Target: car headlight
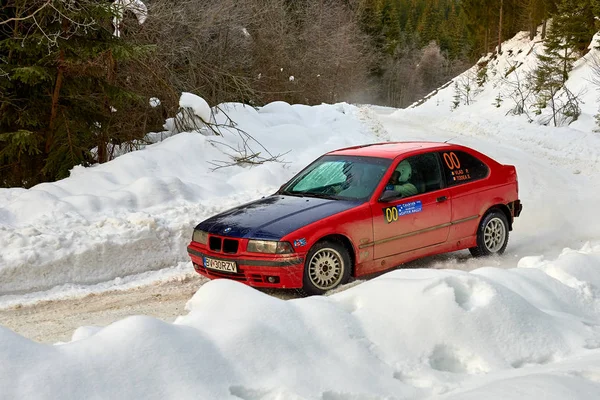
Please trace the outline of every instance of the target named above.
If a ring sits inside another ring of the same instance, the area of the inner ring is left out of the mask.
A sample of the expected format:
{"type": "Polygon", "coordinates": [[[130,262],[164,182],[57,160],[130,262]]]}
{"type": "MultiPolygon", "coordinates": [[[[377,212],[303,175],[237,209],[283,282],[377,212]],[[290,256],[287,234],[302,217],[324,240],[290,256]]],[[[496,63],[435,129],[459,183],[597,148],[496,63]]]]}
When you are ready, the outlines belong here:
{"type": "Polygon", "coordinates": [[[207,244],[208,238],[208,233],[204,231],[198,230],[194,230],[193,234],[192,241],[197,242],[201,244],[207,244]]]}
{"type": "Polygon", "coordinates": [[[293,253],[292,245],[288,242],[269,241],[261,240],[248,240],[247,251],[250,252],[261,253],[278,254],[282,254],[293,253]]]}

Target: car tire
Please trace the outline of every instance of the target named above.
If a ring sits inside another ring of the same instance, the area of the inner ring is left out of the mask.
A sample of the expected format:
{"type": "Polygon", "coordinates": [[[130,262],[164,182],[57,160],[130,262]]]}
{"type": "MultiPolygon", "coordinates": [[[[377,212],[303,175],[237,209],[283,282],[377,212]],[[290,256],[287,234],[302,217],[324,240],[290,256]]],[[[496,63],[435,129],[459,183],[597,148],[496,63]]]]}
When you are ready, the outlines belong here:
{"type": "Polygon", "coordinates": [[[506,215],[500,210],[496,209],[492,209],[482,218],[477,231],[477,247],[468,248],[473,257],[482,257],[494,255],[501,255],[507,247],[509,235],[509,227],[506,215]]]}
{"type": "Polygon", "coordinates": [[[337,241],[333,241],[326,240],[317,243],[311,248],[306,257],[305,261],[303,277],[303,288],[299,290],[300,294],[307,296],[312,295],[321,295],[347,282],[350,276],[351,261],[348,250],[343,244],[337,241]]]}

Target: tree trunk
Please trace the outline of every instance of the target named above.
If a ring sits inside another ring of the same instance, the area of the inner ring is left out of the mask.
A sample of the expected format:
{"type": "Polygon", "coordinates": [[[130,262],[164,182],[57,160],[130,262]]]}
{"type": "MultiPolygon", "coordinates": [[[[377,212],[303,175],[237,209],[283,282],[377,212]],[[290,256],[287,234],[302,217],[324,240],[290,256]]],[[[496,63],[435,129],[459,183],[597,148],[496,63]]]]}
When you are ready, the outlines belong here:
{"type": "Polygon", "coordinates": [[[501,51],[502,39],[502,33],[503,13],[503,4],[504,0],[501,0],[500,3],[499,21],[498,34],[498,54],[501,54],[502,50],[501,51]]]}
{"type": "Polygon", "coordinates": [[[53,143],[54,137],[54,131],[55,127],[59,101],[61,88],[63,83],[64,75],[64,50],[61,50],[59,54],[58,67],[57,76],[53,93],[52,98],[50,119],[49,124],[49,131],[46,142],[45,149],[46,154],[49,153],[53,143]]]}
{"type": "MultiPolygon", "coordinates": [[[[59,104],[60,92],[63,84],[65,64],[64,63],[65,53],[62,48],[59,53],[57,77],[52,97],[50,121],[49,122],[49,131],[46,140],[45,151],[47,155],[49,153],[54,141],[54,132],[59,104]]],[[[65,18],[62,22],[61,29],[63,33],[67,31],[69,26],[69,20],[65,18]]]]}
{"type": "MultiPolygon", "coordinates": [[[[105,126],[100,126],[99,131],[97,148],[98,147],[97,153],[97,157],[98,163],[104,163],[108,161],[108,151],[107,147],[108,145],[109,139],[106,134],[109,127],[105,126]]],[[[117,70],[116,62],[113,55],[112,50],[107,53],[107,79],[110,84],[114,85],[116,81],[116,68],[117,70]]],[[[113,107],[107,98],[105,101],[105,106],[108,110],[108,112],[112,112],[113,107]]]]}
{"type": "Polygon", "coordinates": [[[553,94],[550,100],[551,102],[552,114],[552,118],[555,128],[557,125],[557,120],[556,116],[557,112],[554,97],[554,95],[553,94]]]}
{"type": "Polygon", "coordinates": [[[488,41],[489,33],[489,27],[486,27],[485,29],[484,42],[484,55],[487,55],[489,47],[488,41]]]}
{"type": "Polygon", "coordinates": [[[536,4],[532,1],[529,5],[528,15],[530,30],[529,38],[532,42],[533,41],[537,33],[537,22],[535,16],[535,10],[536,4]]]}
{"type": "Polygon", "coordinates": [[[546,37],[547,21],[546,18],[543,22],[542,27],[541,38],[543,41],[546,37]]]}
{"type": "Polygon", "coordinates": [[[562,77],[563,84],[567,81],[568,77],[568,48],[565,47],[564,52],[563,66],[562,77]]]}
{"type": "Polygon", "coordinates": [[[107,161],[107,149],[106,142],[102,134],[99,137],[98,151],[97,152],[98,163],[103,163],[107,161]]]}

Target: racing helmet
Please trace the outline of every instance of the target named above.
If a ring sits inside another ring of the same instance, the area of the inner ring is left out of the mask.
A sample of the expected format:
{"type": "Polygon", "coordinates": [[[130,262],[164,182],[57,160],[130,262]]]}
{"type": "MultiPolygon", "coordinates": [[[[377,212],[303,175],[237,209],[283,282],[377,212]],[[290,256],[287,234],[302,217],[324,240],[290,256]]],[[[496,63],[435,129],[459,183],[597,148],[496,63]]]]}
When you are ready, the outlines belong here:
{"type": "Polygon", "coordinates": [[[410,178],[412,173],[412,169],[410,163],[406,160],[401,161],[396,169],[399,173],[398,181],[401,182],[407,182],[410,178]]]}

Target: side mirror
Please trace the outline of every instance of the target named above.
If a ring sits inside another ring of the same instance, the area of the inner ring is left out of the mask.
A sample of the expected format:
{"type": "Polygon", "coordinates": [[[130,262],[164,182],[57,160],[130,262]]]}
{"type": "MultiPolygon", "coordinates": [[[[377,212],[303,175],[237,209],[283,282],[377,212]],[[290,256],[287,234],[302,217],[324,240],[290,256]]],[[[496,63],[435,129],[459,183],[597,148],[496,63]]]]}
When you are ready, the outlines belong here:
{"type": "Polygon", "coordinates": [[[400,197],[398,192],[391,190],[385,190],[381,196],[379,200],[381,202],[389,202],[396,199],[400,197]]]}

